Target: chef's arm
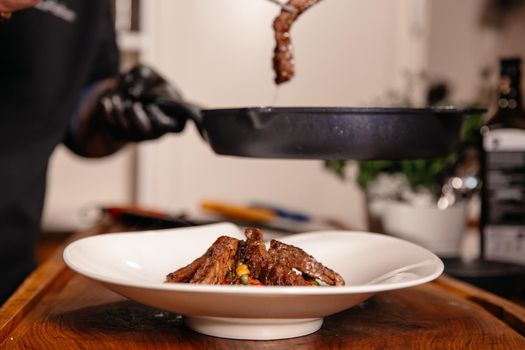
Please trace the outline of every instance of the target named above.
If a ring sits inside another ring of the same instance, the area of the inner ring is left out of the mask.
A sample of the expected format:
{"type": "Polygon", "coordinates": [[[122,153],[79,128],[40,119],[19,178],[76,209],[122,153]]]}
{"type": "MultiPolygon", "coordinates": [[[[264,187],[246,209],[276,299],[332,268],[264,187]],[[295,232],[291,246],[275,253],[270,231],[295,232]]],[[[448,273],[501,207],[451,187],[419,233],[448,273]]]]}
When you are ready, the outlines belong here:
{"type": "Polygon", "coordinates": [[[87,157],[100,157],[109,155],[114,153],[128,143],[158,138],[168,132],[180,132],[184,127],[185,119],[173,117],[161,109],[155,102],[159,99],[168,99],[172,101],[182,101],[181,97],[175,89],[163,78],[149,67],[140,65],[119,77],[98,82],[85,89],[77,109],[70,121],[69,127],[64,142],[72,151],[79,155],[87,157]]]}
{"type": "Polygon", "coordinates": [[[31,7],[39,3],[41,1],[39,0],[0,0],[0,12],[11,12],[31,7]]]}

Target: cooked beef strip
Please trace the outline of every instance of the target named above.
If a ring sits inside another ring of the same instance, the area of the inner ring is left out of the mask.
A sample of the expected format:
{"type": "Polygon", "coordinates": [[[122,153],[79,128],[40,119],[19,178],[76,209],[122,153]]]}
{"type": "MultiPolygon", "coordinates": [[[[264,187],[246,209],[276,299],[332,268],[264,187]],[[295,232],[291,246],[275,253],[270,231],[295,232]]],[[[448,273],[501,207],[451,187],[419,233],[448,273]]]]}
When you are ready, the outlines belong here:
{"type": "Polygon", "coordinates": [[[237,263],[243,261],[245,253],[246,247],[246,241],[242,240],[239,240],[238,246],[235,259],[237,263]]]}
{"type": "Polygon", "coordinates": [[[167,276],[166,282],[186,282],[198,284],[221,284],[227,272],[234,269],[235,265],[235,259],[239,240],[226,236],[220,236],[206,252],[205,254],[186,266],[172,273],[167,276]]]}
{"type": "Polygon", "coordinates": [[[298,10],[294,14],[283,9],[274,21],[273,26],[275,35],[276,45],[274,50],[273,63],[273,67],[276,75],[275,80],[276,84],[280,84],[288,81],[294,76],[295,70],[294,66],[293,47],[292,47],[290,31],[293,24],[298,17],[305,11],[317,3],[322,0],[290,0],[286,3],[298,10]]]}
{"type": "Polygon", "coordinates": [[[298,273],[288,266],[281,262],[277,262],[275,265],[271,266],[268,270],[264,271],[264,275],[263,282],[265,285],[286,286],[305,286],[310,285],[301,274],[298,273]]]}
{"type": "Polygon", "coordinates": [[[259,280],[265,285],[307,285],[307,281],[303,277],[292,270],[292,267],[286,265],[279,261],[275,261],[274,257],[272,257],[266,249],[263,237],[263,233],[260,229],[254,228],[248,228],[244,231],[247,238],[243,260],[248,266],[252,275],[259,280]]]}
{"type": "Polygon", "coordinates": [[[210,255],[196,272],[192,279],[191,278],[190,283],[207,284],[220,284],[222,283],[227,272],[235,267],[235,256],[238,245],[238,240],[227,236],[220,236],[212,246],[212,251],[210,255]]]}
{"type": "Polygon", "coordinates": [[[344,280],[335,272],[321,264],[301,249],[272,239],[269,251],[265,248],[262,230],[255,228],[245,229],[246,241],[240,241],[234,238],[223,236],[219,237],[211,247],[201,256],[188,265],[168,275],[165,282],[179,282],[207,284],[221,284],[229,270],[234,272],[237,261],[242,261],[248,265],[252,277],[257,278],[265,285],[288,286],[305,286],[310,284],[298,271],[305,273],[330,285],[344,285],[344,280]]]}
{"type": "Polygon", "coordinates": [[[244,255],[242,259],[248,266],[252,275],[259,279],[264,283],[264,272],[268,271],[272,264],[272,259],[266,249],[263,237],[263,232],[257,228],[248,228],[244,231],[247,238],[244,250],[244,255]]]}
{"type": "Polygon", "coordinates": [[[343,286],[345,283],[341,276],[332,270],[326,267],[301,249],[297,247],[280,242],[275,240],[271,240],[268,252],[274,259],[277,264],[281,264],[290,268],[294,268],[314,278],[322,281],[330,285],[343,286]]]}
{"type": "Polygon", "coordinates": [[[165,282],[178,283],[187,283],[191,280],[195,273],[201,266],[208,257],[211,251],[211,246],[202,256],[196,259],[191,263],[186,266],[179,269],[173,272],[168,274],[165,282]]]}

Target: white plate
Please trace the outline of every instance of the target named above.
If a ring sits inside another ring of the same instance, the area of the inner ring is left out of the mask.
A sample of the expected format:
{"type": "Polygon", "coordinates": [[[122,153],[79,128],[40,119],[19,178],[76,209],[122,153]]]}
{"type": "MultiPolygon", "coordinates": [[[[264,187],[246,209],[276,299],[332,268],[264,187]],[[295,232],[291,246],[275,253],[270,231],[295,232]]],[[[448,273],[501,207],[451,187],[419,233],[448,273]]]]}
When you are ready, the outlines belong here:
{"type": "Polygon", "coordinates": [[[131,233],[103,234],[82,239],[69,244],[64,252],[64,259],[69,267],[81,274],[132,300],[158,308],[182,314],[186,325],[197,332],[220,337],[240,339],[278,339],[295,337],[313,333],[321,327],[323,317],[337,313],[363,301],[378,292],[415,286],[435,279],[442,273],[444,266],[440,259],[431,252],[412,243],[384,235],[349,231],[325,231],[291,235],[279,240],[300,247],[324,264],[338,272],[346,280],[346,285],[341,287],[232,286],[163,283],[167,274],[189,263],[199,256],[221,235],[245,239],[242,231],[233,224],[223,223],[204,226],[131,233]]]}

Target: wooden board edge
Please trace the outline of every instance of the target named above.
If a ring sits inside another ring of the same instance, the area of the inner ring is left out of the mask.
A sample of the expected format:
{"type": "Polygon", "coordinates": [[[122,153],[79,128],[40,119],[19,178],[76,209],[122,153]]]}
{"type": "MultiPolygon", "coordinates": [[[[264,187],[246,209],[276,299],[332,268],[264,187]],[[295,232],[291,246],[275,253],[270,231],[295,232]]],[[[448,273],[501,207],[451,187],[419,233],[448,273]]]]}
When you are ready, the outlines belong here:
{"type": "Polygon", "coordinates": [[[435,285],[458,294],[463,298],[479,305],[513,329],[523,337],[525,337],[525,308],[509,300],[470,284],[456,279],[449,276],[443,276],[433,282],[435,285]]]}
{"type": "Polygon", "coordinates": [[[97,227],[90,230],[72,235],[68,240],[58,247],[46,261],[30,274],[13,294],[4,304],[0,309],[0,343],[2,343],[17,326],[24,317],[43,297],[47,292],[53,288],[59,288],[66,283],[71,272],[63,260],[62,255],[65,248],[68,244],[78,239],[93,235],[102,233],[108,230],[103,227],[97,227]]]}

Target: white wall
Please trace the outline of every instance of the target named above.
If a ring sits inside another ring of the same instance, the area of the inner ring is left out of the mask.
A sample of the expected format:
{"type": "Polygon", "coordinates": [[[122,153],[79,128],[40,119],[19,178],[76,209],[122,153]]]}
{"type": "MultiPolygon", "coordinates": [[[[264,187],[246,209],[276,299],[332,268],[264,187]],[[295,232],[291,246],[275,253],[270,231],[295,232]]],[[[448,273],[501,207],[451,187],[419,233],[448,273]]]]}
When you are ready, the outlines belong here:
{"type": "Polygon", "coordinates": [[[120,204],[132,202],[135,183],[134,171],[135,172],[134,150],[131,146],[112,156],[101,159],[87,159],[79,157],[73,154],[63,146],[58,146],[50,160],[48,178],[48,187],[43,223],[46,230],[55,231],[80,229],[89,224],[86,215],[90,209],[111,204],[120,204]]]}
{"type": "Polygon", "coordinates": [[[480,83],[480,71],[485,67],[491,67],[494,73],[493,78],[497,78],[499,57],[518,55],[525,59],[525,6],[509,20],[506,27],[499,31],[480,26],[480,15],[486,1],[474,0],[433,0],[431,4],[430,31],[428,39],[428,61],[427,68],[431,76],[448,81],[452,84],[453,101],[472,101],[476,96],[480,83]]]}
{"type": "Polygon", "coordinates": [[[495,37],[491,31],[481,30],[478,25],[481,8],[485,1],[473,0],[456,1],[452,0],[432,1],[431,22],[428,69],[431,75],[439,80],[443,79],[451,83],[454,100],[471,101],[476,93],[476,87],[480,84],[479,73],[483,66],[493,63],[494,57],[494,43],[495,37]]]}
{"type": "MultiPolygon", "coordinates": [[[[274,42],[271,24],[279,9],[266,1],[258,0],[159,0],[149,23],[154,33],[148,60],[175,83],[187,98],[210,108],[253,105],[346,106],[369,104],[388,89],[402,85],[403,70],[408,66],[416,66],[424,62],[425,6],[414,8],[411,1],[372,0],[364,1],[332,0],[323,2],[299,19],[292,32],[296,56],[297,74],[293,81],[277,89],[274,84],[271,63],[274,42]],[[414,38],[413,31],[419,28],[421,32],[414,38]]],[[[352,181],[342,182],[326,171],[320,161],[259,160],[216,156],[190,125],[183,135],[165,137],[160,141],[142,147],[140,154],[139,197],[141,203],[175,211],[197,208],[201,199],[212,198],[241,203],[253,200],[267,201],[345,220],[358,228],[366,227],[362,194],[352,181]]]]}

